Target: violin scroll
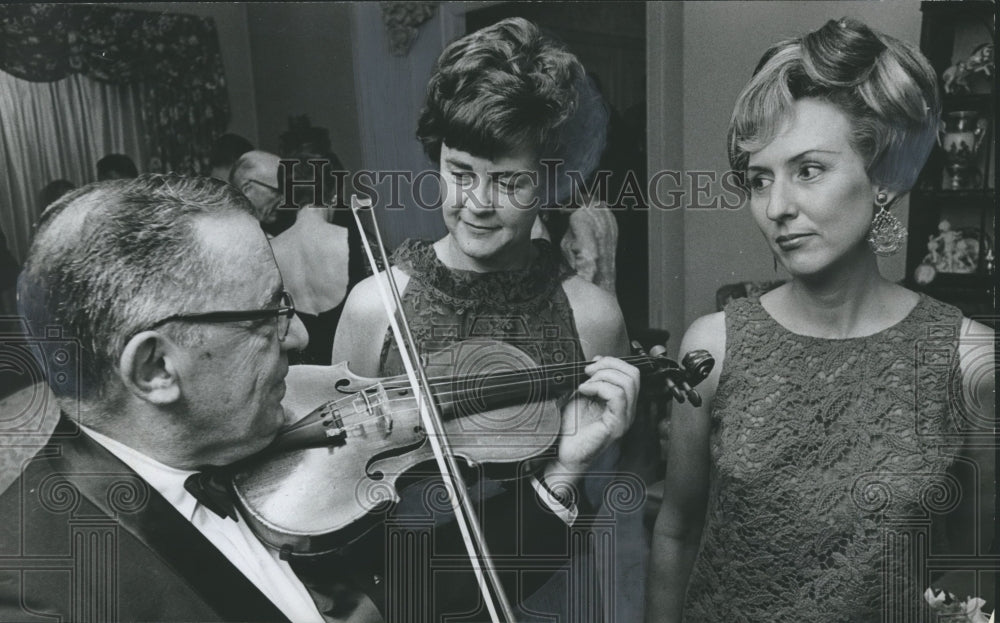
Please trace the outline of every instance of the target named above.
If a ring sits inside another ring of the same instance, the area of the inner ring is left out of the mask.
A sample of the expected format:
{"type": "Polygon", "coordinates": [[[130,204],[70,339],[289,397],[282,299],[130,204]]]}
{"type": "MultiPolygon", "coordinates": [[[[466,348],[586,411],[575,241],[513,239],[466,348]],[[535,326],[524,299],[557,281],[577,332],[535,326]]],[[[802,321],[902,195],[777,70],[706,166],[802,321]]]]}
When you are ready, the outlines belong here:
{"type": "Polygon", "coordinates": [[[708,377],[714,367],[715,361],[712,355],[707,350],[696,350],[686,353],[682,359],[682,365],[688,373],[691,384],[696,385],[708,377]]]}
{"type": "Polygon", "coordinates": [[[655,370],[655,376],[662,377],[665,390],[675,399],[682,404],[688,399],[694,407],[699,407],[702,403],[702,399],[694,387],[707,378],[714,366],[715,360],[707,350],[697,350],[689,352],[684,355],[680,364],[665,356],[666,348],[661,345],[653,346],[647,354],[639,342],[633,341],[632,346],[638,355],[649,359],[655,370]]]}

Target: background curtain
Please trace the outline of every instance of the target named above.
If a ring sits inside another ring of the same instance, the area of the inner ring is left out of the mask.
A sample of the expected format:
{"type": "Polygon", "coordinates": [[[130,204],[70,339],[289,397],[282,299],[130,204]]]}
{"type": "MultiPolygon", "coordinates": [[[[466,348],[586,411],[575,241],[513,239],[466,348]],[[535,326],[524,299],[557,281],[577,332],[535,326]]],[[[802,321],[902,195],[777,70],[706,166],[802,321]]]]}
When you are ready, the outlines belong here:
{"type": "Polygon", "coordinates": [[[171,170],[189,175],[208,171],[208,155],[212,141],[225,130],[229,116],[229,105],[219,44],[213,20],[189,15],[130,10],[94,5],[40,4],[0,4],[0,70],[29,81],[42,82],[58,80],[72,74],[82,74],[104,82],[122,84],[138,82],[142,91],[143,113],[148,133],[145,138],[149,159],[142,168],[151,171],[171,170]]]}
{"type": "Polygon", "coordinates": [[[0,207],[0,225],[6,235],[9,249],[19,262],[23,262],[30,242],[33,224],[44,206],[38,205],[38,193],[48,183],[57,179],[65,179],[79,186],[96,180],[96,162],[107,153],[124,153],[140,164],[147,161],[142,114],[141,90],[139,83],[118,85],[100,82],[79,73],[55,82],[41,83],[27,82],[0,71],[0,207]]]}
{"type": "Polygon", "coordinates": [[[4,144],[0,148],[0,219],[14,255],[22,261],[30,239],[31,224],[37,214],[36,193],[49,181],[62,177],[79,184],[93,180],[95,159],[113,150],[135,157],[140,171],[194,174],[207,173],[210,143],[225,130],[230,115],[221,55],[214,21],[202,17],[90,5],[54,4],[0,4],[0,71],[8,73],[0,84],[0,124],[4,144]]]}

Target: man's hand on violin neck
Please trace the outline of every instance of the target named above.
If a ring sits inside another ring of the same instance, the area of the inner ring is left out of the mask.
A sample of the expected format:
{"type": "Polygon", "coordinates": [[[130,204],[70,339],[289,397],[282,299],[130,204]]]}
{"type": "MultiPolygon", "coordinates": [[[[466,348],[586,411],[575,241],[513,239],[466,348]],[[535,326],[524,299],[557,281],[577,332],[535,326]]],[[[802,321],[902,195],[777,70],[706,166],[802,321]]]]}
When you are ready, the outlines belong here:
{"type": "Polygon", "coordinates": [[[621,438],[634,420],[639,383],[639,370],[633,366],[613,357],[597,357],[585,370],[589,378],[581,384],[562,412],[562,427],[556,468],[571,474],[582,474],[599,454],[613,442],[621,438]]]}

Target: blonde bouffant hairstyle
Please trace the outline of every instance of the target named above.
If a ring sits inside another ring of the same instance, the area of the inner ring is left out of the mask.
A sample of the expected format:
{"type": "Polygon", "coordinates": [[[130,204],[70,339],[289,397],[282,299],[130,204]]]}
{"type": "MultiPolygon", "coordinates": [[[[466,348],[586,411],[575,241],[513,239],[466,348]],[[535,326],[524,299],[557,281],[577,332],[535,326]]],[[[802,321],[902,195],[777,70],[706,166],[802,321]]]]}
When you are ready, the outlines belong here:
{"type": "Polygon", "coordinates": [[[941,110],[936,74],[928,62],[914,46],[874,30],[857,21],[845,18],[830,21],[814,32],[778,43],[767,51],[759,62],[752,78],[737,98],[728,133],[729,160],[733,171],[745,172],[751,154],[761,149],[773,139],[788,116],[795,101],[805,98],[818,98],[837,106],[851,121],[850,145],[865,161],[869,180],[895,192],[906,192],[913,186],[934,144],[941,110]]]}

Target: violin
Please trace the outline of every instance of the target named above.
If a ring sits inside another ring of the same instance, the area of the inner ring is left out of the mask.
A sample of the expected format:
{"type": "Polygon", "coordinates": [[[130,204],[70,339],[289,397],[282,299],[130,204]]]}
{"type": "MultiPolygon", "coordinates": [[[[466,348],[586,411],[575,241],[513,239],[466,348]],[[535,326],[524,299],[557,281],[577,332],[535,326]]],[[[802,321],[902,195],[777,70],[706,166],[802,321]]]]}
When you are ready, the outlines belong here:
{"type": "MultiPolygon", "coordinates": [[[[404,474],[434,459],[410,384],[405,376],[381,379],[357,377],[342,363],[332,366],[292,366],[287,377],[285,408],[296,421],[282,429],[270,448],[237,466],[232,483],[237,501],[249,526],[264,543],[280,551],[284,558],[320,556],[350,544],[378,524],[380,513],[399,499],[395,483],[404,474]]],[[[435,354],[436,363],[425,367],[454,455],[469,465],[520,466],[552,449],[560,433],[562,416],[556,399],[574,390],[585,378],[586,361],[538,367],[524,351],[506,343],[482,340],[463,342],[435,354]],[[445,368],[454,372],[449,376],[435,374],[445,368]]],[[[621,358],[639,369],[645,384],[655,384],[679,401],[701,402],[693,387],[707,377],[715,361],[705,350],[688,353],[680,364],[664,356],[662,347],[654,347],[649,354],[638,348],[635,356],[621,358]]],[[[517,469],[491,471],[495,474],[517,475],[517,469]]]]}
{"type": "MultiPolygon", "coordinates": [[[[446,372],[433,377],[434,369],[422,362],[402,307],[392,270],[380,271],[370,243],[361,237],[407,376],[387,379],[367,379],[354,376],[344,364],[329,367],[297,366],[286,379],[290,408],[299,417],[279,434],[270,450],[249,459],[235,475],[231,484],[246,521],[262,542],[279,550],[282,558],[320,556],[359,538],[376,523],[377,511],[399,499],[395,483],[404,472],[433,458],[442,478],[476,579],[493,623],[514,622],[513,609],[500,582],[457,461],[471,464],[484,462],[522,465],[550,449],[563,430],[562,415],[555,403],[556,395],[577,388],[588,362],[535,367],[526,354],[506,344],[461,342],[446,372]]],[[[701,403],[692,387],[706,377],[714,362],[706,351],[689,355],[681,365],[663,357],[663,346],[650,355],[640,351],[639,359],[630,361],[641,370],[661,372],[665,387],[678,399],[701,403]]],[[[360,230],[362,209],[372,201],[352,197],[352,213],[360,230]]],[[[390,266],[376,221],[371,220],[384,267],[390,266]]]]}

